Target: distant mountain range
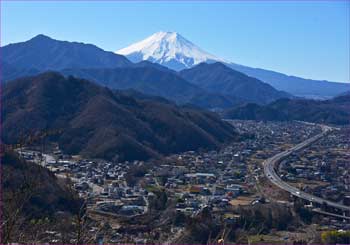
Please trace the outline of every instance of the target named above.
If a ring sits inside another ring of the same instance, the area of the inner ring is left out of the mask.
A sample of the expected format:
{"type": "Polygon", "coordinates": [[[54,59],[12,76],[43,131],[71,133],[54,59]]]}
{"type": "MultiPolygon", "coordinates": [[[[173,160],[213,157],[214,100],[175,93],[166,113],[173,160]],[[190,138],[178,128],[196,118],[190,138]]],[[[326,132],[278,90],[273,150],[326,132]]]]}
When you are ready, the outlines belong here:
{"type": "Polygon", "coordinates": [[[233,128],[227,123],[222,121],[216,114],[197,109],[177,106],[169,102],[156,99],[137,99],[126,94],[102,87],[88,81],[71,77],[66,78],[58,73],[49,72],[32,77],[21,78],[5,84],[2,91],[3,117],[2,127],[4,143],[11,144],[18,142],[23,136],[34,135],[40,132],[53,131],[58,132],[49,139],[58,142],[61,149],[66,153],[75,154],[91,157],[112,159],[118,157],[119,160],[147,159],[167,154],[202,148],[212,149],[229,140],[233,140],[236,134],[233,128]]]}
{"type": "Polygon", "coordinates": [[[19,69],[34,69],[39,71],[54,70],[60,70],[68,68],[109,68],[124,67],[133,64],[123,56],[105,51],[91,44],[86,44],[75,42],[59,41],[43,35],[38,35],[33,38],[25,42],[6,45],[1,50],[1,58],[8,64],[19,69]]]}
{"type": "Polygon", "coordinates": [[[88,79],[102,85],[115,89],[134,89],[140,92],[155,96],[161,96],[180,104],[192,104],[199,107],[210,109],[226,109],[247,102],[265,104],[284,97],[291,98],[291,94],[275,89],[282,87],[287,91],[300,95],[304,93],[308,97],[329,97],[349,90],[349,85],[322,81],[311,81],[299,78],[286,76],[282,74],[233,64],[207,53],[196,46],[177,33],[161,32],[120,52],[126,53],[132,50],[142,49],[142,58],[129,58],[140,63],[133,63],[123,56],[103,50],[93,45],[75,42],[59,41],[43,35],[39,35],[25,42],[11,44],[1,48],[2,55],[1,59],[3,70],[2,79],[6,81],[25,76],[32,75],[51,70],[60,72],[66,75],[71,75],[88,79]],[[174,62],[180,62],[185,69],[179,72],[169,69],[174,62]],[[255,78],[259,74],[263,74],[264,81],[269,80],[272,86],[255,78]],[[253,74],[251,77],[244,74],[253,74]]]}
{"type": "Polygon", "coordinates": [[[264,106],[251,103],[227,110],[223,113],[223,117],[229,119],[255,120],[272,121],[284,121],[297,120],[318,123],[335,124],[342,125],[350,123],[350,92],[334,98],[333,99],[321,101],[317,100],[299,99],[295,100],[285,99],[281,99],[264,106]]]}
{"type": "Polygon", "coordinates": [[[84,78],[113,89],[133,89],[149,95],[160,96],[173,101],[179,104],[191,104],[206,108],[228,108],[238,104],[240,101],[231,95],[224,96],[218,93],[209,92],[185,80],[175,73],[145,65],[146,66],[110,69],[67,69],[60,72],[66,75],[72,75],[76,77],[84,78]]]}
{"type": "Polygon", "coordinates": [[[221,63],[217,62],[212,64],[202,63],[190,69],[183,70],[179,72],[180,76],[194,84],[208,91],[225,95],[234,95],[242,101],[246,101],[258,103],[268,103],[280,98],[287,98],[292,96],[285,92],[279,91],[273,88],[271,85],[264,83],[257,79],[248,76],[240,72],[234,70],[221,63]]]}
{"type": "Polygon", "coordinates": [[[210,63],[219,62],[224,63],[229,67],[233,69],[272,85],[276,89],[285,91],[296,96],[311,98],[329,98],[337,95],[345,91],[349,90],[350,85],[348,84],[325,81],[306,79],[294,76],[290,76],[280,73],[268,70],[250,67],[234,63],[215,56],[206,52],[176,32],[158,32],[141,41],[119,50],[115,52],[124,55],[132,61],[137,62],[142,60],[146,60],[166,66],[177,71],[190,68],[203,62],[210,63]]]}
{"type": "MultiPolygon", "coordinates": [[[[266,103],[284,96],[289,96],[258,80],[227,68],[226,72],[215,78],[220,80],[212,80],[213,86],[211,88],[198,81],[187,79],[184,74],[180,74],[164,66],[146,61],[135,63],[128,61],[125,57],[102,50],[93,45],[74,42],[58,41],[42,35],[38,35],[26,42],[8,45],[2,48],[3,55],[2,60],[4,68],[3,77],[5,81],[28,75],[36,74],[50,70],[58,71],[64,74],[84,78],[113,89],[133,89],[154,96],[161,96],[180,104],[192,104],[203,108],[212,109],[229,108],[244,102],[266,103]],[[219,89],[213,89],[216,83],[220,84],[219,89]],[[223,90],[224,87],[230,87],[230,90],[223,90]],[[258,91],[262,89],[260,94],[251,91],[258,91]]],[[[206,67],[206,74],[218,74],[216,65],[206,67]]],[[[195,74],[202,66],[192,68],[195,74]]]]}
{"type": "Polygon", "coordinates": [[[2,79],[1,82],[6,81],[12,80],[20,77],[37,74],[39,73],[39,71],[35,69],[31,68],[20,68],[16,67],[13,65],[11,65],[4,61],[1,61],[2,79]]]}
{"type": "Polygon", "coordinates": [[[313,99],[328,99],[332,97],[337,96],[342,93],[346,91],[350,90],[350,83],[343,83],[326,81],[307,79],[302,78],[294,76],[289,76],[282,73],[257,68],[253,68],[236,64],[230,63],[229,67],[235,70],[239,71],[248,75],[252,77],[256,77],[262,81],[267,82],[275,88],[279,90],[285,91],[291,94],[299,97],[303,97],[313,99]]]}

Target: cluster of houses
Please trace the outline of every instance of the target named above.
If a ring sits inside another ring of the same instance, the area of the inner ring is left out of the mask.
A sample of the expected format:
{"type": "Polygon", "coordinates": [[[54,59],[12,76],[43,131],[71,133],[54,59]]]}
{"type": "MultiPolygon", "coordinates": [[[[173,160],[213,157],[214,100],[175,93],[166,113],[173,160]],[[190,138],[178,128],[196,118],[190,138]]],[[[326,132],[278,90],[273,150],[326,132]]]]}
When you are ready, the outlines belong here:
{"type": "Polygon", "coordinates": [[[189,215],[195,215],[204,208],[213,207],[225,207],[229,205],[229,201],[246,192],[247,188],[246,181],[247,172],[247,165],[242,161],[251,151],[246,149],[240,150],[231,145],[220,151],[216,151],[204,152],[200,154],[191,151],[173,155],[165,158],[164,163],[151,169],[145,178],[146,183],[150,185],[161,185],[166,188],[168,192],[176,197],[179,201],[176,206],[176,211],[189,215]]]}
{"type": "MultiPolygon", "coordinates": [[[[42,156],[26,156],[37,161],[58,175],[71,178],[75,187],[79,192],[81,196],[88,198],[90,205],[94,210],[122,215],[134,215],[146,213],[148,209],[148,199],[154,194],[145,190],[145,186],[161,186],[182,201],[176,208],[179,212],[193,215],[205,207],[222,208],[229,206],[230,201],[240,195],[248,193],[253,185],[255,180],[248,171],[247,162],[254,152],[256,158],[264,159],[279,150],[280,141],[299,142],[318,132],[318,128],[295,123],[273,123],[241,121],[235,121],[235,127],[241,134],[245,135],[245,139],[239,142],[233,142],[222,149],[218,151],[196,152],[190,151],[165,157],[160,164],[154,164],[142,178],[142,187],[139,183],[132,187],[128,186],[126,176],[132,166],[143,165],[142,161],[127,162],[119,163],[100,160],[81,159],[77,157],[64,155],[57,149],[53,152],[52,157],[42,156]]],[[[257,175],[262,172],[258,164],[253,165],[253,175],[257,175]]],[[[28,151],[27,155],[35,154],[28,151]]],[[[295,178],[293,176],[286,177],[295,178]]]]}
{"type": "Polygon", "coordinates": [[[342,130],[333,132],[326,137],[320,140],[308,148],[292,155],[283,161],[280,166],[280,173],[283,179],[287,181],[300,183],[315,182],[318,184],[312,186],[308,185],[304,186],[304,190],[320,197],[338,202],[347,202],[347,199],[350,195],[350,151],[350,139],[344,129],[342,130]]]}
{"type": "MultiPolygon", "coordinates": [[[[239,213],[233,211],[235,205],[254,205],[261,202],[269,202],[256,191],[257,181],[264,175],[262,166],[262,162],[267,158],[287,148],[321,132],[320,128],[314,125],[292,122],[264,122],[242,121],[237,120],[232,122],[243,139],[235,141],[218,150],[198,152],[190,151],[168,156],[153,162],[134,161],[130,162],[114,162],[98,159],[82,159],[78,157],[65,155],[57,149],[50,154],[41,154],[35,151],[21,149],[20,154],[26,159],[37,163],[48,168],[58,176],[70,178],[79,194],[87,200],[90,210],[97,213],[110,215],[135,222],[139,219],[127,219],[131,217],[138,217],[141,221],[143,216],[150,216],[152,200],[157,199],[156,190],[163,190],[173,205],[167,206],[171,211],[193,217],[205,209],[209,209],[220,221],[234,222],[240,217],[239,213]],[[133,168],[148,166],[132,185],[128,182],[128,176],[133,168]]],[[[340,195],[344,204],[350,204],[350,173],[349,158],[350,138],[343,135],[330,136],[326,141],[320,141],[312,147],[304,151],[303,155],[295,154],[281,162],[279,169],[282,178],[287,181],[298,182],[303,180],[322,181],[324,185],[309,190],[315,194],[324,195],[330,198],[339,199],[340,195]],[[339,149],[337,153],[326,149],[331,147],[339,149]]],[[[130,233],[119,231],[115,233],[115,243],[122,241],[134,241],[145,242],[145,238],[154,231],[130,233]]],[[[165,214],[158,219],[168,219],[165,214]]],[[[161,225],[164,220],[157,220],[161,225]]],[[[330,218],[329,222],[336,225],[330,218]]],[[[131,230],[134,224],[130,224],[131,230]]]]}
{"type": "Polygon", "coordinates": [[[88,200],[89,207],[97,211],[113,213],[121,215],[134,215],[146,213],[148,206],[147,196],[152,195],[144,189],[138,186],[130,187],[126,184],[125,176],[129,168],[134,165],[140,164],[139,161],[120,163],[114,163],[103,160],[91,160],[63,155],[59,150],[54,151],[52,155],[42,154],[36,151],[26,150],[18,151],[25,159],[39,164],[49,169],[57,175],[63,178],[69,178],[80,195],[88,200]]]}

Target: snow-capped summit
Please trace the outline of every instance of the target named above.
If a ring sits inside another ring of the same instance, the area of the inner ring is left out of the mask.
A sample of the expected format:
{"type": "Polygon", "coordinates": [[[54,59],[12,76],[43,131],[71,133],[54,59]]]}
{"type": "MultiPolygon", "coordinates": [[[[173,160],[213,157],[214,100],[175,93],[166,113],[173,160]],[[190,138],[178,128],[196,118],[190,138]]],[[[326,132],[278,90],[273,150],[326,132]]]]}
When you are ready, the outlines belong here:
{"type": "Polygon", "coordinates": [[[175,70],[179,70],[192,67],[197,64],[204,62],[210,63],[219,61],[221,62],[225,62],[224,60],[214,56],[204,51],[192,43],[176,32],[158,32],[141,41],[119,50],[115,53],[126,56],[130,61],[137,62],[144,60],[146,60],[163,65],[175,70]]]}

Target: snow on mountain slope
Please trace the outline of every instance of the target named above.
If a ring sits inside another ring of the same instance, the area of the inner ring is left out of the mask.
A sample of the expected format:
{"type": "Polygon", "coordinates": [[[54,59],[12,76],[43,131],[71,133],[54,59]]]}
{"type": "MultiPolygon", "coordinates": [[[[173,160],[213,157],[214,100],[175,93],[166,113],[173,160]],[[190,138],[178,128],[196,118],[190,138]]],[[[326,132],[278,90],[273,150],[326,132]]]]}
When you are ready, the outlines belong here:
{"type": "Polygon", "coordinates": [[[267,83],[279,90],[282,90],[297,96],[311,98],[329,98],[345,92],[349,90],[349,84],[307,79],[293,76],[289,76],[285,74],[269,70],[250,67],[231,62],[207,53],[194,44],[175,32],[157,32],[151,36],[126,48],[118,50],[116,53],[126,56],[130,60],[134,62],[139,62],[143,60],[147,60],[151,62],[160,64],[176,71],[191,68],[196,65],[203,62],[210,63],[221,62],[230,68],[238,71],[267,83]]]}
{"type": "Polygon", "coordinates": [[[224,60],[219,58],[204,51],[186,39],[176,32],[157,32],[149,37],[128,47],[116,51],[116,53],[126,56],[130,60],[134,62],[138,62],[143,60],[147,60],[164,65],[172,69],[177,70],[188,68],[200,63],[205,62],[210,63],[218,61],[221,62],[225,62],[224,60]]]}

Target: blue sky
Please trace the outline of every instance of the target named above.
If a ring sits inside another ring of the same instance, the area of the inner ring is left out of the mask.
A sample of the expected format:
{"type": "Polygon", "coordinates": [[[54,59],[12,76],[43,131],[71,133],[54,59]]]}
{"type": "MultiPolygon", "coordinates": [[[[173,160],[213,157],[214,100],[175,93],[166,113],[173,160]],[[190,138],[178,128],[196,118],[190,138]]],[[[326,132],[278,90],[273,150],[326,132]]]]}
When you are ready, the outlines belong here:
{"type": "Polygon", "coordinates": [[[40,33],[45,34],[57,39],[92,43],[106,50],[115,51],[159,31],[176,31],[208,52],[236,63],[262,68],[270,69],[288,74],[317,79],[349,82],[350,30],[349,23],[350,1],[301,1],[297,2],[289,1],[265,1],[255,2],[225,1],[221,2],[205,1],[187,2],[183,1],[167,2],[141,2],[111,1],[103,2],[91,1],[87,2],[79,1],[48,2],[44,1],[34,2],[19,2],[1,1],[1,45],[27,40],[40,33]]]}

